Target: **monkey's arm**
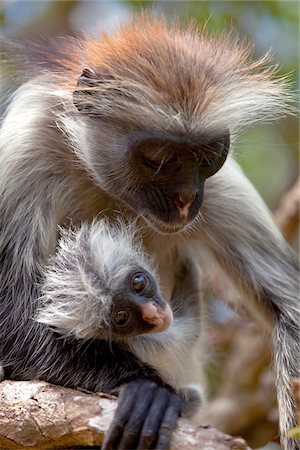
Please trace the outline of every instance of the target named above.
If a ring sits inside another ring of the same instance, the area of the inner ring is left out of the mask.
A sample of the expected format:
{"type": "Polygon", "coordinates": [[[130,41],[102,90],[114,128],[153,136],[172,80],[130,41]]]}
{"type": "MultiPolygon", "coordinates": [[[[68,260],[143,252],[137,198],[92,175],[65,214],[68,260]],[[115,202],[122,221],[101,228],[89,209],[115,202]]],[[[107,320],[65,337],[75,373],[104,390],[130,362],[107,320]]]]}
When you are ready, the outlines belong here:
{"type": "MultiPolygon", "coordinates": [[[[230,276],[243,291],[243,296],[248,302],[248,309],[255,315],[261,311],[264,318],[264,323],[273,329],[274,346],[277,370],[278,398],[283,436],[295,425],[295,417],[290,384],[291,378],[299,376],[299,318],[298,263],[291,250],[283,239],[263,202],[251,184],[233,161],[228,161],[219,173],[207,181],[199,239],[203,239],[207,243],[217,259],[230,276]]],[[[286,439],[286,448],[294,448],[292,443],[288,444],[286,439]]]]}
{"type": "Polygon", "coordinates": [[[261,198],[239,167],[234,161],[229,160],[218,174],[207,181],[203,211],[203,220],[199,220],[199,228],[202,232],[197,235],[208,245],[218,261],[248,298],[249,308],[254,307],[254,312],[266,314],[269,318],[271,330],[274,321],[282,316],[287,318],[293,332],[298,330],[297,314],[299,313],[298,288],[298,276],[299,264],[293,252],[283,238],[261,198]]]}

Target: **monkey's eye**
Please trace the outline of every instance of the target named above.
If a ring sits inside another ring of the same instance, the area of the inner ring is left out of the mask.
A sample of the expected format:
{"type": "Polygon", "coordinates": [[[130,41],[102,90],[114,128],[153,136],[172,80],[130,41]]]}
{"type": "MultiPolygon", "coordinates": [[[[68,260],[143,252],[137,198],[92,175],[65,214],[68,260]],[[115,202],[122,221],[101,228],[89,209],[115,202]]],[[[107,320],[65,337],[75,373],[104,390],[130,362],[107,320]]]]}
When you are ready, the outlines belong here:
{"type": "Polygon", "coordinates": [[[144,166],[146,166],[148,168],[157,171],[155,170],[159,169],[161,162],[160,160],[157,160],[153,158],[144,156],[142,159],[143,161],[144,166]]]}
{"type": "Polygon", "coordinates": [[[138,294],[142,293],[145,289],[149,287],[150,283],[150,282],[149,278],[145,275],[141,273],[136,273],[131,279],[131,287],[136,294],[138,294]]]}
{"type": "Polygon", "coordinates": [[[172,155],[167,156],[161,155],[162,156],[158,155],[155,159],[155,156],[144,155],[142,159],[144,166],[153,171],[159,171],[161,172],[169,170],[171,168],[176,168],[178,164],[178,160],[177,160],[176,156],[172,155]]]}
{"type": "Polygon", "coordinates": [[[128,324],[130,320],[130,313],[128,310],[124,309],[124,310],[121,309],[117,311],[114,316],[114,322],[117,327],[122,328],[126,327],[128,324]]]}

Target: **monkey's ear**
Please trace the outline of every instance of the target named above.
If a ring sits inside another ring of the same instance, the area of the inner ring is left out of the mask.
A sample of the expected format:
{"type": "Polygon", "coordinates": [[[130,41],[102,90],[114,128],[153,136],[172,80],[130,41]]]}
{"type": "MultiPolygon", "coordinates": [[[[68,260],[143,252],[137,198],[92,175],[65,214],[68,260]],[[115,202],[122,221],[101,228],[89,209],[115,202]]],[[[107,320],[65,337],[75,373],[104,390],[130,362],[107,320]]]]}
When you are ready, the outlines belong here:
{"type": "Polygon", "coordinates": [[[93,113],[94,109],[95,101],[93,101],[93,95],[95,91],[96,86],[100,82],[99,78],[93,70],[89,69],[84,69],[82,73],[77,82],[76,88],[73,94],[73,100],[74,104],[78,111],[83,112],[89,113],[89,114],[93,113]]]}

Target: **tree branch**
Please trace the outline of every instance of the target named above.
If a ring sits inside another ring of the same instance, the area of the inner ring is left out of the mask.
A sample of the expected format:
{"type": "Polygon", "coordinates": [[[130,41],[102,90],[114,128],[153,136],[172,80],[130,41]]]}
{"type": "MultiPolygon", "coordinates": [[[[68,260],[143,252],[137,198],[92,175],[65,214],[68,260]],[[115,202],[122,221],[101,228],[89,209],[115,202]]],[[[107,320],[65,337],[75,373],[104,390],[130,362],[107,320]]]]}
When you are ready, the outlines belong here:
{"type": "MultiPolygon", "coordinates": [[[[60,449],[72,446],[95,446],[100,449],[104,433],[108,428],[117,405],[116,397],[98,393],[88,393],[78,390],[69,389],[39,381],[3,381],[0,385],[0,450],[7,450],[19,449],[26,450],[60,449]]],[[[212,428],[200,426],[185,419],[180,419],[172,444],[171,450],[199,450],[203,449],[220,450],[250,450],[243,439],[230,437],[212,428]]]]}
{"type": "Polygon", "coordinates": [[[274,213],[276,221],[283,234],[287,240],[291,239],[297,230],[299,226],[300,197],[300,178],[298,178],[294,185],[283,195],[281,199],[278,207],[274,213]]]}

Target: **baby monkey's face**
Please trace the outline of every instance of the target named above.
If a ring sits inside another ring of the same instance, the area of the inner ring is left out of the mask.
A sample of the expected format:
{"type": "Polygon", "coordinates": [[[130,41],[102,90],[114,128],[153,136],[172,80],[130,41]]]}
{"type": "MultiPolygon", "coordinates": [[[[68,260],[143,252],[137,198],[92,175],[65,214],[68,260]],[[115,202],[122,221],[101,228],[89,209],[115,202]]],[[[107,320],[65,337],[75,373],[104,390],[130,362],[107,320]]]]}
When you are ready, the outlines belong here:
{"type": "Polygon", "coordinates": [[[161,332],[168,328],[172,322],[173,318],[172,312],[170,306],[162,298],[160,294],[156,283],[152,275],[144,269],[138,269],[129,273],[120,287],[113,295],[112,300],[112,306],[109,313],[111,318],[107,322],[109,325],[111,335],[117,339],[125,339],[132,336],[152,332],[161,332]]]}

